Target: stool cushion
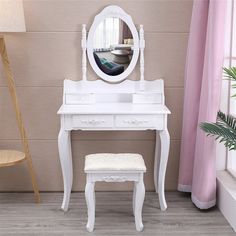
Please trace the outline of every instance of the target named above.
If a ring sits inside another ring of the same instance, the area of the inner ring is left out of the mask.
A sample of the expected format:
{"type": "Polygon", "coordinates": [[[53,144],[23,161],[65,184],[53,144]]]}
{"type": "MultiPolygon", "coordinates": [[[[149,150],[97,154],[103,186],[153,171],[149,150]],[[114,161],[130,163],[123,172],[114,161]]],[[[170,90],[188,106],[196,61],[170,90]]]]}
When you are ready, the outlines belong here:
{"type": "Polygon", "coordinates": [[[111,153],[100,153],[98,154],[91,154],[86,156],[85,162],[85,166],[84,170],[85,172],[96,171],[141,171],[145,172],[146,168],[142,155],[138,154],[130,153],[121,153],[117,154],[111,153]]]}

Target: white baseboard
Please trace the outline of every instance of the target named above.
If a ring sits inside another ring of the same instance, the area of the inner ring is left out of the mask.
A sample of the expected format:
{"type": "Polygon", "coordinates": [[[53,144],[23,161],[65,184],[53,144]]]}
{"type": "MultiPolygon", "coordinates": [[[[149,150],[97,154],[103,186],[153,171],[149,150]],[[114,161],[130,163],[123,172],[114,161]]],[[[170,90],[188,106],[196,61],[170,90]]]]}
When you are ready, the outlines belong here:
{"type": "Polygon", "coordinates": [[[236,179],[226,171],[217,171],[217,203],[218,207],[222,213],[234,230],[236,233],[236,179]]]}

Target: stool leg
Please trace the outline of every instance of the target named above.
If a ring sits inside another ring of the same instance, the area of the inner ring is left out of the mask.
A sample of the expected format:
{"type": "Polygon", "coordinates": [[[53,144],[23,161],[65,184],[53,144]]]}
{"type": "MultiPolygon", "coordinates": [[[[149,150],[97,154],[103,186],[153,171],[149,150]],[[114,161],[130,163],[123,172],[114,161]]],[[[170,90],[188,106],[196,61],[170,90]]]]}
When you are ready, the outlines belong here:
{"type": "Polygon", "coordinates": [[[87,182],[85,189],[85,195],[87,206],[88,219],[86,227],[89,232],[92,232],[94,228],[95,218],[95,198],[94,187],[95,183],[93,182],[87,182]]]}
{"type": "Polygon", "coordinates": [[[142,231],[144,226],[143,227],[142,218],[142,210],[145,194],[145,187],[143,181],[143,174],[141,174],[139,182],[134,183],[136,184],[135,202],[135,220],[136,230],[138,231],[142,231]]]}

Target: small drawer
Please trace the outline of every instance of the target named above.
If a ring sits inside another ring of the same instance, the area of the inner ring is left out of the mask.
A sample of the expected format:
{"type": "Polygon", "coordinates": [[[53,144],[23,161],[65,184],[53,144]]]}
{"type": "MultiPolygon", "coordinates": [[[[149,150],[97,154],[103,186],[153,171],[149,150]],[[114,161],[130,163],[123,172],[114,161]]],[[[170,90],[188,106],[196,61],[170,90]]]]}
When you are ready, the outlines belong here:
{"type": "Polygon", "coordinates": [[[136,104],[147,104],[160,103],[161,105],[162,101],[162,94],[160,93],[136,93],[132,95],[132,102],[136,104]]]}
{"type": "Polygon", "coordinates": [[[95,94],[75,94],[77,93],[73,94],[71,93],[69,94],[65,94],[65,104],[69,105],[84,104],[93,104],[95,101],[95,94]]]}
{"type": "Polygon", "coordinates": [[[89,128],[90,127],[92,128],[97,127],[101,127],[103,128],[108,127],[112,127],[113,125],[113,116],[109,115],[75,115],[77,116],[73,116],[73,126],[76,127],[85,127],[89,128]]]}
{"type": "Polygon", "coordinates": [[[164,125],[164,116],[162,115],[117,115],[115,119],[115,123],[116,127],[121,127],[126,128],[130,127],[135,128],[135,127],[146,128],[152,128],[163,129],[164,125]]]}

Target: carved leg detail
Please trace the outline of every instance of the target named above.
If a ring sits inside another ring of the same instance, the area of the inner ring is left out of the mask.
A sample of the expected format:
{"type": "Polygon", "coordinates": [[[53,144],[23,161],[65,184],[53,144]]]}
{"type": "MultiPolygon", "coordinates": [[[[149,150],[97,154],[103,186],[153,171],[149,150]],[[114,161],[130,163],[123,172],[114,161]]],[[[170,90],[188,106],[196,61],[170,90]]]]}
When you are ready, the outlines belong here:
{"type": "Polygon", "coordinates": [[[85,189],[85,195],[87,206],[88,219],[86,227],[89,232],[92,232],[94,230],[95,216],[95,198],[94,187],[94,183],[90,182],[87,182],[85,189]]]}
{"type": "Polygon", "coordinates": [[[168,159],[170,143],[170,138],[168,130],[164,130],[160,132],[161,144],[161,152],[159,169],[158,188],[159,197],[160,207],[162,211],[165,211],[167,208],[167,206],[165,198],[165,177],[168,159]]]}
{"type": "Polygon", "coordinates": [[[135,203],[135,220],[136,230],[138,231],[142,231],[144,227],[142,221],[142,210],[145,194],[145,187],[143,182],[143,178],[141,178],[140,181],[135,183],[136,185],[135,203]]]}
{"type": "Polygon", "coordinates": [[[58,144],[60,160],[62,170],[64,187],[64,193],[63,202],[61,208],[65,211],[69,210],[68,209],[71,191],[73,179],[72,157],[71,152],[71,144],[70,131],[66,131],[62,129],[61,129],[59,133],[58,140],[58,144]]]}

